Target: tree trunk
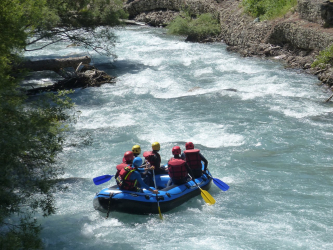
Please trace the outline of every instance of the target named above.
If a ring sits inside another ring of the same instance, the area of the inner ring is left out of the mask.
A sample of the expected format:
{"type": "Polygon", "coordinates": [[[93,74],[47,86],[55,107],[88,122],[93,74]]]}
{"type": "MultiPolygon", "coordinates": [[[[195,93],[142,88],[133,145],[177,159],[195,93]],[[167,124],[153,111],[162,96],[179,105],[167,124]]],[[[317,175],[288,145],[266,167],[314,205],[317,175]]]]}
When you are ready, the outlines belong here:
{"type": "Polygon", "coordinates": [[[50,59],[34,61],[29,60],[25,61],[24,61],[17,67],[20,68],[24,68],[28,69],[32,71],[37,71],[50,70],[59,73],[62,69],[72,67],[75,71],[80,64],[81,63],[85,65],[89,64],[91,62],[91,58],[87,56],[83,56],[81,57],[70,57],[55,59],[50,59]]]}
{"type": "Polygon", "coordinates": [[[107,83],[114,84],[115,82],[115,77],[109,75],[103,71],[98,70],[92,67],[94,66],[90,66],[88,67],[83,67],[79,72],[78,68],[73,74],[69,75],[64,79],[59,81],[51,86],[35,88],[26,90],[27,95],[34,95],[42,92],[49,91],[55,92],[61,90],[66,90],[78,88],[99,87],[103,84],[107,83]]]}
{"type": "Polygon", "coordinates": [[[64,79],[59,81],[51,86],[35,88],[26,90],[27,95],[32,95],[40,93],[46,91],[57,91],[59,90],[70,89],[92,87],[98,87],[105,83],[109,83],[113,84],[115,81],[115,77],[109,75],[103,71],[98,70],[89,64],[92,60],[87,55],[82,57],[76,57],[68,58],[50,59],[34,61],[24,61],[16,68],[21,68],[28,69],[32,71],[37,71],[50,70],[55,72],[62,76],[64,79]],[[65,68],[73,68],[74,70],[70,71],[66,71],[65,68]]]}

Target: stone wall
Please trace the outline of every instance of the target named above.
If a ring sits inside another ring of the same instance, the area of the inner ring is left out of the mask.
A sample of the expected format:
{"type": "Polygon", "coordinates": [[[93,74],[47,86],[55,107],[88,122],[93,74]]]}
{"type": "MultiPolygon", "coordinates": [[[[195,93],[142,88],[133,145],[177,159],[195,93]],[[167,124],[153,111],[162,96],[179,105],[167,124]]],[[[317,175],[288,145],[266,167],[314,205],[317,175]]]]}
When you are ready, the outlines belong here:
{"type": "Polygon", "coordinates": [[[333,2],[321,0],[298,0],[298,6],[297,11],[298,11],[301,18],[308,21],[320,24],[324,26],[332,26],[333,24],[333,2]]]}
{"type": "Polygon", "coordinates": [[[306,50],[322,50],[329,46],[329,45],[333,43],[333,38],[332,33],[328,32],[320,32],[317,27],[305,27],[294,22],[283,22],[276,25],[272,30],[267,40],[268,43],[272,43],[280,45],[286,44],[286,43],[290,44],[292,48],[306,50]]]}

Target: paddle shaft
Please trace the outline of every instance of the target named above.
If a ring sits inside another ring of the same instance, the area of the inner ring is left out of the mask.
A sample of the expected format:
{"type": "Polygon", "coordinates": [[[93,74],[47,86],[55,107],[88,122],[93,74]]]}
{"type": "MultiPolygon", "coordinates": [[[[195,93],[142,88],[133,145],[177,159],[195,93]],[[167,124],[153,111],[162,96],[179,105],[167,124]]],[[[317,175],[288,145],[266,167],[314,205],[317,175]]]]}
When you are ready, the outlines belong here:
{"type": "Polygon", "coordinates": [[[189,175],[192,179],[193,181],[199,189],[201,191],[201,195],[205,202],[211,205],[215,204],[216,201],[215,200],[208,192],[209,191],[203,190],[202,190],[200,186],[196,183],[195,179],[193,179],[191,175],[189,175]]]}
{"type": "MultiPolygon", "coordinates": [[[[156,198],[158,206],[159,215],[161,220],[163,220],[163,216],[162,216],[159,204],[158,195],[159,194],[156,194],[156,198]]],[[[154,168],[153,170],[153,176],[155,188],[156,190],[157,188],[156,182],[154,168]]]]}

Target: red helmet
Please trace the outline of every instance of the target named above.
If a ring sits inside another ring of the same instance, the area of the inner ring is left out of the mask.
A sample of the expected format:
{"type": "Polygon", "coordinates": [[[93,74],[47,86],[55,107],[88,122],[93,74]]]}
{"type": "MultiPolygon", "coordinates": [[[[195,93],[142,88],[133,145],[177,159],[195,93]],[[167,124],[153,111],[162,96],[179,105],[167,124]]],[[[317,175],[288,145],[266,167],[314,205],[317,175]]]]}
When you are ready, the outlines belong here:
{"type": "Polygon", "coordinates": [[[131,151],[127,151],[126,153],[125,151],[124,158],[126,162],[129,161],[133,161],[134,157],[133,152],[131,151]]]}
{"type": "Polygon", "coordinates": [[[177,155],[181,154],[181,150],[179,146],[174,146],[172,149],[172,153],[173,155],[177,155]]]}
{"type": "Polygon", "coordinates": [[[185,145],[186,150],[194,149],[194,144],[191,142],[187,142],[185,145]]]}

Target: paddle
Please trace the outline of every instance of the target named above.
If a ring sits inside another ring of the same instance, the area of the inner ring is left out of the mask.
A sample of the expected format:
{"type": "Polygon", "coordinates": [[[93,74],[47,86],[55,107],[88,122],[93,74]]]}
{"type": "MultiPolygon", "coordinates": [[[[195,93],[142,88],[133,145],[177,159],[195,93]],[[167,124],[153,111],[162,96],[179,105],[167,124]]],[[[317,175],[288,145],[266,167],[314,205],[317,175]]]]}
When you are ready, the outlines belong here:
{"type": "Polygon", "coordinates": [[[214,203],[216,202],[215,199],[207,192],[209,191],[203,190],[202,190],[200,186],[196,183],[195,179],[194,179],[189,175],[192,179],[193,181],[200,190],[201,191],[201,195],[204,200],[204,201],[210,205],[216,204],[214,203]]]}
{"type": "Polygon", "coordinates": [[[229,186],[227,184],[220,180],[216,178],[213,178],[212,176],[214,184],[218,187],[223,191],[227,191],[229,188],[229,186]]]}
{"type": "Polygon", "coordinates": [[[213,178],[208,169],[207,168],[208,173],[206,174],[210,175],[210,176],[213,180],[214,184],[223,191],[227,191],[229,188],[229,186],[227,184],[220,180],[216,178],[213,178]]]}
{"type": "MultiPolygon", "coordinates": [[[[160,206],[159,205],[158,194],[156,194],[156,197],[158,206],[159,216],[162,221],[163,219],[163,217],[161,213],[160,206]]],[[[155,188],[156,189],[157,189],[155,176],[154,169],[153,170],[153,177],[155,188]]]]}
{"type": "Polygon", "coordinates": [[[95,185],[99,185],[108,181],[114,176],[112,175],[104,175],[102,176],[101,176],[93,178],[93,181],[95,185]]]}

